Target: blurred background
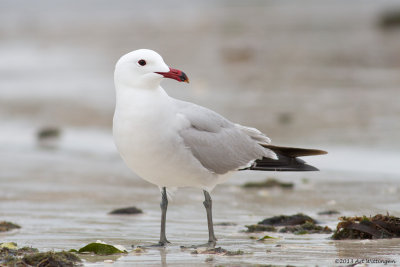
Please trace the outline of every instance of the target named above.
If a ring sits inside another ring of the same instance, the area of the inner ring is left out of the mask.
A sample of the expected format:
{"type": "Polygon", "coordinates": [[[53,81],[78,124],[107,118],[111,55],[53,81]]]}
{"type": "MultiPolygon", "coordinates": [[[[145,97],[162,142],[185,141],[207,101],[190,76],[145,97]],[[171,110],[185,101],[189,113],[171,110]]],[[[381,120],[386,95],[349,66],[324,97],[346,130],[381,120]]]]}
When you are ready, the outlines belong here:
{"type": "Polygon", "coordinates": [[[192,80],[188,87],[168,80],[163,85],[171,95],[206,106],[219,112],[233,121],[256,127],[268,134],[276,144],[292,143],[296,144],[374,146],[390,148],[399,147],[400,125],[399,87],[400,83],[400,22],[391,27],[382,23],[383,18],[396,7],[400,9],[396,1],[309,1],[301,5],[292,1],[188,1],[118,1],[111,4],[107,1],[91,0],[73,4],[69,1],[40,1],[3,0],[0,4],[0,109],[3,122],[35,127],[50,125],[65,128],[84,128],[97,127],[108,131],[111,127],[114,104],[113,71],[115,63],[124,53],[141,48],[157,50],[169,65],[184,70],[192,80]]]}
{"type": "MultiPolygon", "coordinates": [[[[330,151],[328,156],[309,160],[327,171],[326,180],[349,179],[338,171],[345,171],[357,180],[369,175],[378,180],[387,177],[397,178],[400,173],[400,20],[400,3],[396,1],[319,1],[237,1],[233,0],[175,1],[88,0],[84,1],[2,0],[0,4],[0,198],[0,214],[21,223],[17,209],[31,209],[28,203],[21,200],[22,195],[39,206],[48,200],[70,204],[71,212],[83,200],[92,213],[95,203],[102,201],[103,210],[96,206],[102,215],[105,206],[129,204],[130,191],[120,186],[149,187],[144,181],[132,179],[133,175],[122,163],[113,144],[111,130],[115,96],[113,81],[114,64],[123,54],[141,48],[156,49],[170,66],[185,71],[192,83],[184,84],[165,80],[162,85],[171,96],[212,108],[234,122],[257,128],[264,132],[278,145],[312,146],[330,151]],[[104,197],[113,195],[112,205],[104,197]]],[[[138,202],[154,210],[155,226],[158,219],[158,197],[155,191],[153,202],[138,202]]],[[[395,194],[399,189],[390,184],[389,191],[395,194]]],[[[38,226],[43,218],[39,217],[31,224],[38,226]]],[[[350,209],[369,210],[372,205],[350,209]]],[[[399,204],[393,211],[400,212],[399,204]]]]}

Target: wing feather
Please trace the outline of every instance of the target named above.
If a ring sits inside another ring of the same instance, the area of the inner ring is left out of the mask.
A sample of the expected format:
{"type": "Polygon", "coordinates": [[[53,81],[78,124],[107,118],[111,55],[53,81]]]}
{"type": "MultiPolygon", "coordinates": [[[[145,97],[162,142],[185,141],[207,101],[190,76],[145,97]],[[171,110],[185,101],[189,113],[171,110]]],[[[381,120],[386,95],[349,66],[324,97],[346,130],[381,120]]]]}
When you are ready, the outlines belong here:
{"type": "Polygon", "coordinates": [[[272,158],[276,158],[276,154],[269,149],[262,146],[261,144],[266,144],[269,139],[259,131],[253,128],[246,127],[232,123],[220,115],[205,108],[188,102],[180,101],[177,103],[179,108],[178,114],[190,122],[182,129],[179,132],[185,144],[204,167],[213,172],[219,174],[223,174],[235,170],[248,167],[256,160],[265,157],[272,158]]]}

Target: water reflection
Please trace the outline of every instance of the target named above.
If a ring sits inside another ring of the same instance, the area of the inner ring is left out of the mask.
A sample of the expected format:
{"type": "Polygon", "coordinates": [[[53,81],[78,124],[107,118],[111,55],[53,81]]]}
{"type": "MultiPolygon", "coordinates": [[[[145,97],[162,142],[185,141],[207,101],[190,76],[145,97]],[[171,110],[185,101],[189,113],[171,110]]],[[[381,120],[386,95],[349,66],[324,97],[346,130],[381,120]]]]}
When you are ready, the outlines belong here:
{"type": "Polygon", "coordinates": [[[166,267],[168,266],[167,263],[167,252],[165,248],[161,248],[159,249],[160,257],[160,262],[162,267],[166,267]]]}
{"type": "Polygon", "coordinates": [[[398,258],[399,244],[399,240],[395,238],[393,239],[369,240],[347,240],[333,241],[337,251],[338,258],[343,259],[382,259],[393,260],[398,258]]]}

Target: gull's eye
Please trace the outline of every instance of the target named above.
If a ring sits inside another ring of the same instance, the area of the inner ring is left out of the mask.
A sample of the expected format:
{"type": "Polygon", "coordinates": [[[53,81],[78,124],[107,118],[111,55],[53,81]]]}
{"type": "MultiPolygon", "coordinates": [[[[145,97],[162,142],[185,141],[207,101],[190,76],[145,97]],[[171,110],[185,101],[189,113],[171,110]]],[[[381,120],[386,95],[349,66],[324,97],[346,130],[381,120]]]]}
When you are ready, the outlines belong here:
{"type": "Polygon", "coordinates": [[[145,60],[142,59],[138,61],[138,64],[141,66],[145,66],[147,64],[145,60]]]}

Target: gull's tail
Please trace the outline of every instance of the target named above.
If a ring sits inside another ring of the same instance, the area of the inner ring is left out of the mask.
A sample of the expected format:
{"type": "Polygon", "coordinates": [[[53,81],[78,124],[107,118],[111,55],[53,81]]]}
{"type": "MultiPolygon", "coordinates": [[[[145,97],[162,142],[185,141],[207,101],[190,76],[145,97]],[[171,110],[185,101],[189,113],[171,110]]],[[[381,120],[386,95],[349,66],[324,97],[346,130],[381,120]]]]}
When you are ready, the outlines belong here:
{"type": "Polygon", "coordinates": [[[327,152],[322,150],[285,147],[276,146],[263,144],[262,146],[271,150],[276,153],[278,159],[263,158],[254,162],[247,170],[273,171],[316,171],[320,170],[313,166],[306,164],[304,160],[297,158],[303,156],[310,156],[327,154],[327,152]]]}

